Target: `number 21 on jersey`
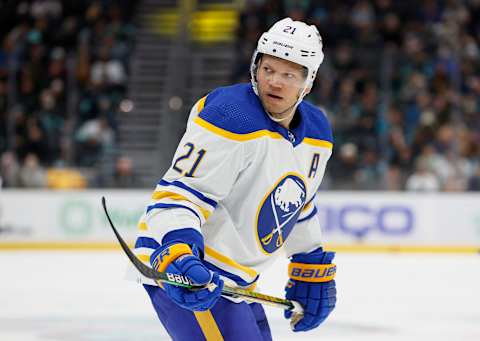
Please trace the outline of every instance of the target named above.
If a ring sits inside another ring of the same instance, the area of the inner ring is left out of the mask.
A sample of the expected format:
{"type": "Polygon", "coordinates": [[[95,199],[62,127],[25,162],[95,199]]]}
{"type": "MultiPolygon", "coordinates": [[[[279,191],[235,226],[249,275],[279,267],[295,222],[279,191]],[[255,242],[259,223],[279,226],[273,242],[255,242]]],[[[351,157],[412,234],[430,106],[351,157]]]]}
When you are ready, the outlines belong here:
{"type": "Polygon", "coordinates": [[[193,143],[188,142],[183,146],[186,148],[186,152],[178,157],[175,161],[172,167],[174,170],[187,177],[193,177],[196,170],[206,152],[203,148],[195,152],[194,154],[195,146],[193,143]],[[183,169],[184,166],[179,164],[185,163],[185,160],[189,160],[192,154],[196,155],[193,164],[188,171],[183,169]]]}

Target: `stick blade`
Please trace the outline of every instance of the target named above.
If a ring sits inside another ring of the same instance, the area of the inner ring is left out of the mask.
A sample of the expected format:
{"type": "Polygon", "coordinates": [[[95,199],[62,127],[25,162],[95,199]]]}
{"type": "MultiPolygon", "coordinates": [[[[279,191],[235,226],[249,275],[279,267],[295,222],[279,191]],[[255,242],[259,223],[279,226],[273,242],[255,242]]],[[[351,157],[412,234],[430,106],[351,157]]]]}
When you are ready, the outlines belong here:
{"type": "Polygon", "coordinates": [[[102,205],[109,224],[113,231],[121,247],[129,259],[138,271],[144,276],[151,279],[158,280],[163,280],[166,278],[162,274],[145,265],[141,260],[137,258],[133,252],[132,252],[115,227],[109,215],[106,205],[106,199],[102,195],[102,205]]]}

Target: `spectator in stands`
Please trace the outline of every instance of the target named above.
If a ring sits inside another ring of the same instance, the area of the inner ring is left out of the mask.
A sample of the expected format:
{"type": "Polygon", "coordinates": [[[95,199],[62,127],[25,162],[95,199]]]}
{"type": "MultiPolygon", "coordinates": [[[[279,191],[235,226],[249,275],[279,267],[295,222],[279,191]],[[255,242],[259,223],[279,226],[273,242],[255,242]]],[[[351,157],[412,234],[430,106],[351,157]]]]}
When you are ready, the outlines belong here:
{"type": "Polygon", "coordinates": [[[43,128],[40,123],[36,117],[31,117],[26,120],[25,124],[26,128],[24,138],[24,143],[22,147],[18,152],[20,157],[25,157],[29,154],[35,154],[39,160],[42,164],[46,164],[50,163],[52,155],[49,150],[47,137],[43,128]]]}
{"type": "Polygon", "coordinates": [[[124,156],[120,156],[122,157],[117,158],[116,162],[114,180],[112,187],[117,188],[137,188],[139,184],[136,175],[134,171],[133,164],[132,160],[128,157],[124,156]]]}
{"type": "Polygon", "coordinates": [[[31,153],[27,154],[23,163],[19,170],[19,184],[21,187],[36,188],[45,188],[47,184],[46,172],[44,168],[42,167],[36,154],[31,153]]]}
{"type": "Polygon", "coordinates": [[[114,133],[109,125],[106,117],[102,116],[102,117],[97,118],[86,121],[78,130],[76,134],[76,141],[78,142],[77,159],[78,163],[83,166],[94,166],[101,156],[103,151],[113,148],[114,142],[114,133]]]}
{"type": "Polygon", "coordinates": [[[18,176],[20,167],[17,159],[15,154],[11,151],[7,151],[0,155],[0,176],[2,180],[2,186],[8,188],[13,188],[19,186],[19,180],[18,176]]]}
{"type": "Polygon", "coordinates": [[[427,192],[435,192],[441,190],[440,182],[437,176],[429,169],[427,160],[420,158],[417,159],[414,173],[409,176],[406,182],[406,188],[408,191],[427,192]]]}
{"type": "Polygon", "coordinates": [[[131,158],[127,156],[122,155],[115,158],[115,162],[113,168],[114,168],[113,172],[107,167],[102,167],[95,178],[91,180],[91,185],[96,187],[107,188],[136,188],[140,187],[140,183],[138,179],[137,175],[135,171],[133,162],[131,158]],[[113,176],[110,176],[110,173],[113,173],[113,176]]]}
{"type": "Polygon", "coordinates": [[[60,143],[64,127],[64,113],[60,109],[57,103],[57,97],[54,96],[54,92],[50,89],[44,89],[40,95],[40,109],[35,116],[38,117],[39,124],[45,133],[45,140],[49,153],[49,157],[51,161],[57,160],[60,156],[60,143]]]}
{"type": "Polygon", "coordinates": [[[122,64],[117,60],[112,59],[110,56],[110,52],[108,48],[102,47],[99,53],[99,57],[92,66],[91,70],[91,74],[90,78],[93,83],[99,87],[105,87],[118,88],[123,91],[125,86],[126,78],[126,73],[124,68],[122,64]]]}
{"type": "Polygon", "coordinates": [[[357,187],[356,185],[358,174],[359,165],[358,160],[358,147],[353,143],[349,142],[340,146],[338,156],[339,162],[335,164],[335,168],[331,172],[334,176],[336,186],[335,188],[339,190],[351,190],[357,187]]]}
{"type": "Polygon", "coordinates": [[[379,189],[381,185],[382,173],[382,168],[378,162],[379,154],[376,148],[372,146],[373,147],[367,147],[362,153],[362,160],[360,161],[359,168],[357,172],[356,181],[355,187],[351,188],[357,190],[375,190],[379,189]]]}

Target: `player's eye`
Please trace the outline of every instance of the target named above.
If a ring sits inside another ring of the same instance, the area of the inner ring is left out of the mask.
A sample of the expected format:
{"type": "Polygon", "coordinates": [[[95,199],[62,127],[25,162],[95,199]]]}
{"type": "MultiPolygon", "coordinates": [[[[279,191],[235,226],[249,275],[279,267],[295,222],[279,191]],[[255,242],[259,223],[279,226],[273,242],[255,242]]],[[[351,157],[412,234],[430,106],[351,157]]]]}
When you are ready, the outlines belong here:
{"type": "Polygon", "coordinates": [[[266,73],[271,73],[272,71],[272,69],[266,66],[264,66],[263,69],[266,73]]]}

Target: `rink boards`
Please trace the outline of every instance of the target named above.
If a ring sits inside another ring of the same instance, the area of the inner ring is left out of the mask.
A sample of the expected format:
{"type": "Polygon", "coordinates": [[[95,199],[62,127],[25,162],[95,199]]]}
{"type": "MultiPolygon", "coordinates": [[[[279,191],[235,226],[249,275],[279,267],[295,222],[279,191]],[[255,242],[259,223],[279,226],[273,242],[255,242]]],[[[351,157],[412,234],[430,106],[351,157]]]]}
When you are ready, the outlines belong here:
{"type": "MultiPolygon", "coordinates": [[[[328,247],[340,251],[361,251],[380,252],[384,251],[478,253],[480,249],[480,194],[421,194],[382,192],[319,192],[316,197],[318,214],[328,247]]],[[[132,241],[135,237],[137,221],[149,200],[150,192],[145,190],[73,191],[62,191],[2,190],[0,194],[0,249],[84,249],[88,250],[116,248],[116,243],[105,219],[101,206],[101,197],[105,196],[114,222],[126,239],[132,241]]]]}

